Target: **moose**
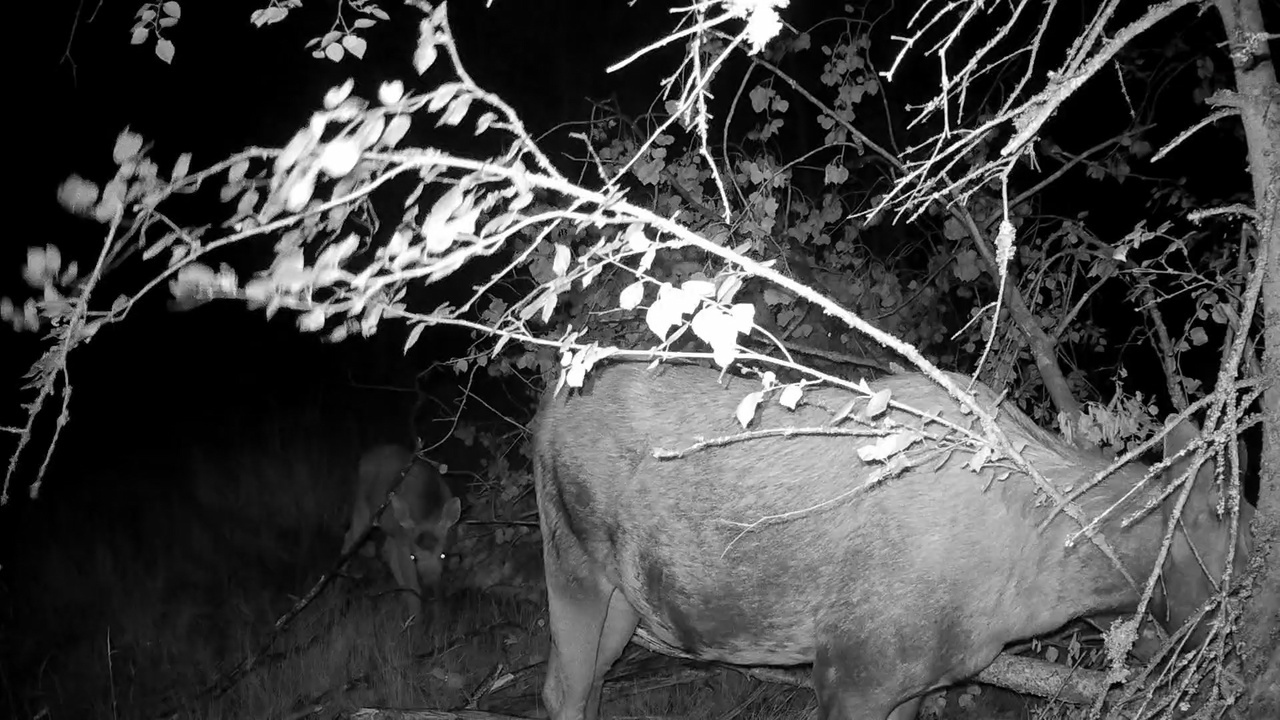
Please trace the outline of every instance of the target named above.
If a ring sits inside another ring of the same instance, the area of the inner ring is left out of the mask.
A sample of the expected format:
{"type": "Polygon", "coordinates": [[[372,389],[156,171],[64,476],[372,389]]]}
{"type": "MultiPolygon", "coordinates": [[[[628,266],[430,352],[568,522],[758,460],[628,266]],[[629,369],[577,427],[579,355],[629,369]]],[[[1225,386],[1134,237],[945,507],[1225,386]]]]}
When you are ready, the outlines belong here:
{"type": "MultiPolygon", "coordinates": [[[[898,466],[862,459],[858,450],[895,431],[858,416],[865,399],[848,409],[852,394],[835,388],[810,389],[793,412],[774,402],[762,403],[746,434],[734,419],[739,401],[760,383],[698,366],[666,364],[655,369],[624,361],[596,369],[578,393],[545,393],[534,425],[534,476],[542,530],[552,643],[543,697],[553,720],[595,719],[599,713],[603,677],[639,627],[674,653],[737,665],[810,665],[821,718],[914,719],[922,694],[978,674],[1010,643],[1047,633],[1077,618],[1134,610],[1158,556],[1174,502],[1172,498],[1128,528],[1119,525],[1130,512],[1112,513],[1100,526],[1101,542],[1077,536],[1082,528],[1010,463],[973,471],[975,448],[956,439],[974,420],[941,388],[921,374],[889,375],[870,384],[895,401],[951,423],[949,427],[891,406],[881,415],[918,434],[913,461],[898,466]],[[1099,547],[1109,545],[1128,578],[1099,547]]],[[[1215,594],[1234,545],[1234,571],[1240,577],[1250,551],[1244,513],[1235,539],[1216,509],[1213,462],[1205,461],[1197,472],[1150,608],[1164,626],[1177,629],[1215,594]]],[[[1016,408],[999,406],[991,389],[979,384],[972,391],[1024,458],[1059,492],[1083,485],[1110,464],[1101,456],[1068,444],[1040,428],[1016,408]]],[[[1135,487],[1149,468],[1129,463],[1073,502],[1091,519],[1135,487]]],[[[1169,458],[1200,439],[1197,427],[1185,421],[1168,431],[1163,452],[1169,458]]],[[[1193,459],[1190,451],[1166,471],[1164,482],[1178,479],[1193,459]]]]}
{"type": "Polygon", "coordinates": [[[373,520],[372,515],[391,494],[388,506],[376,521],[377,528],[360,550],[365,557],[373,557],[376,544],[379,557],[389,568],[399,589],[405,592],[405,607],[412,616],[421,616],[424,593],[438,597],[449,530],[456,524],[460,516],[460,501],[433,467],[417,458],[411,450],[399,444],[380,444],[368,450],[359,458],[354,508],[343,546],[344,554],[358,541],[373,520]],[[405,476],[397,488],[402,472],[405,476]]]}

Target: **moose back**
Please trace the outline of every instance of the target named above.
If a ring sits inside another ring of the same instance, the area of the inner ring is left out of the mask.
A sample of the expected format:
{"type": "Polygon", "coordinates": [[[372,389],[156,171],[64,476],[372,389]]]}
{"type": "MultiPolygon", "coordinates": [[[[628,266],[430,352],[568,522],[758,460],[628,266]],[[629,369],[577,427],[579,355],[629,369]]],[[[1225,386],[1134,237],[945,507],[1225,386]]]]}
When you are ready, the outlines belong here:
{"type": "MultiPolygon", "coordinates": [[[[991,663],[1006,644],[1051,631],[1076,617],[1135,608],[1138,592],[1088,538],[1064,547],[1079,525],[1061,514],[1041,532],[1052,506],[1027,477],[996,468],[976,473],[962,467],[973,455],[948,441],[923,441],[911,449],[925,460],[871,487],[862,487],[883,464],[864,462],[856,452],[876,439],[814,433],[741,438],[734,407],[760,384],[697,366],[665,366],[652,371],[637,363],[619,363],[595,371],[582,391],[544,396],[534,433],[535,478],[542,529],[553,646],[543,696],[554,720],[598,717],[602,678],[640,624],[662,643],[697,658],[746,665],[813,665],[813,681],[823,718],[913,718],[922,694],[974,675],[991,663]],[[676,459],[655,459],[658,448],[684,452],[676,459]]],[[[1221,576],[1233,540],[1215,510],[1211,462],[1202,465],[1164,569],[1166,593],[1156,597],[1156,615],[1177,628],[1215,591],[1194,555],[1198,552],[1214,581],[1221,576]]],[[[1001,408],[998,423],[1028,461],[1060,489],[1081,484],[1109,464],[1100,456],[1073,448],[1040,429],[1016,409],[1001,408]]],[[[1104,522],[1104,538],[1139,584],[1154,566],[1172,503],[1127,529],[1104,522]]],[[[750,429],[821,428],[853,397],[841,390],[811,390],[794,413],[766,400],[750,429]]],[[[873,382],[872,390],[889,389],[894,400],[966,427],[973,422],[943,390],[921,375],[903,373],[873,382]]],[[[1147,469],[1130,464],[1076,502],[1092,518],[1133,486],[1147,469]]],[[[1198,437],[1195,427],[1185,422],[1170,433],[1164,452],[1176,452],[1198,437]]],[[[892,408],[894,421],[941,435],[945,428],[892,408]]],[[[995,394],[983,385],[974,390],[981,404],[991,409],[995,394]]],[[[1239,574],[1249,549],[1242,539],[1235,557],[1239,574]]],[[[1174,478],[1187,466],[1181,461],[1165,477],[1174,478]]]]}

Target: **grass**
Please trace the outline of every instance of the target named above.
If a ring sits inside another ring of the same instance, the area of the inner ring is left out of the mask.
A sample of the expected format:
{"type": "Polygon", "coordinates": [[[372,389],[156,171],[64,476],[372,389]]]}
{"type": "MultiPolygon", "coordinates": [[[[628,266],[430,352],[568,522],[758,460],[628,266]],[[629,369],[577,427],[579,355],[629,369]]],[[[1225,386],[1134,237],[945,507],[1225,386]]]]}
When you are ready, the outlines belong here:
{"type": "MultiPolygon", "coordinates": [[[[420,625],[404,626],[401,603],[386,588],[385,572],[366,581],[340,580],[326,590],[279,635],[253,668],[222,693],[202,694],[209,684],[260,650],[274,623],[331,565],[338,555],[349,505],[349,467],[377,434],[368,428],[337,438],[323,428],[328,410],[284,424],[259,419],[225,423],[174,450],[142,458],[95,459],[96,473],[75,478],[90,499],[80,503],[50,499],[47,512],[28,520],[12,571],[0,587],[11,603],[0,638],[0,712],[16,718],[148,718],[178,702],[182,718],[297,718],[312,710],[325,717],[363,707],[448,709],[461,707],[497,677],[507,684],[481,697],[481,709],[545,718],[538,695],[549,642],[537,536],[527,529],[502,534],[503,545],[485,544],[493,532],[471,525],[457,544],[470,559],[463,575],[505,588],[476,589],[461,581],[441,612],[420,625]]],[[[611,718],[805,718],[815,706],[809,690],[762,684],[728,669],[683,669],[672,660],[637,652],[617,669],[625,678],[606,684],[606,712],[611,718]]],[[[1025,706],[961,708],[962,689],[946,698],[946,717],[1029,717],[1025,706]]],[[[939,717],[941,696],[926,703],[927,717],[939,717]]]]}

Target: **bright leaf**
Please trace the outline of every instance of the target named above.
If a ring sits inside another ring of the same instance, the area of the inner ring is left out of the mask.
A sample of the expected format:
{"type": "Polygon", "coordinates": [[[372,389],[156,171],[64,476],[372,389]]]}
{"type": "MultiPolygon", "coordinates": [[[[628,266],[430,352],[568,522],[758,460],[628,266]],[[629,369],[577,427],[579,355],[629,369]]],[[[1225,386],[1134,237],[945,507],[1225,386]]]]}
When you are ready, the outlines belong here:
{"type": "Polygon", "coordinates": [[[440,119],[440,123],[449,126],[456,126],[463,120],[472,100],[470,96],[463,95],[454,99],[440,119]]]}
{"type": "Polygon", "coordinates": [[[644,226],[639,223],[633,223],[629,225],[624,233],[624,238],[629,250],[635,252],[644,251],[650,248],[653,244],[644,233],[644,226]]]}
{"type": "Polygon", "coordinates": [[[724,312],[715,306],[706,306],[696,314],[692,321],[691,326],[695,334],[712,347],[714,361],[722,367],[726,367],[736,358],[738,329],[737,323],[732,315],[724,312]]]}
{"type": "Polygon", "coordinates": [[[285,206],[289,212],[296,212],[302,209],[311,198],[314,192],[317,173],[314,168],[304,174],[288,187],[285,206]]]}
{"type": "Polygon", "coordinates": [[[918,440],[920,436],[912,431],[901,431],[878,439],[871,445],[859,447],[857,451],[860,458],[865,462],[882,461],[900,453],[918,440]]]}
{"type": "Polygon", "coordinates": [[[325,319],[325,314],[323,308],[315,308],[301,315],[298,320],[299,329],[305,332],[312,332],[320,330],[324,327],[325,319]]]}
{"type": "Polygon", "coordinates": [[[757,409],[763,397],[763,392],[757,391],[749,394],[743,398],[737,406],[735,414],[736,418],[742,427],[746,428],[754,417],[757,409]]]}
{"type": "Polygon", "coordinates": [[[122,165],[127,161],[132,159],[140,152],[143,141],[141,136],[132,132],[126,127],[118,136],[115,144],[113,148],[113,160],[118,165],[122,165]]]}
{"type": "Polygon", "coordinates": [[[325,108],[331,110],[335,108],[348,98],[354,87],[354,79],[348,78],[342,85],[331,88],[327,91],[324,97],[323,102],[325,108]]]}
{"type": "Polygon", "coordinates": [[[867,406],[864,411],[864,417],[869,419],[877,417],[887,409],[891,394],[889,390],[885,389],[875,393],[869,398],[867,406]]]}
{"type": "Polygon", "coordinates": [[[419,323],[412,328],[409,333],[405,344],[401,353],[406,353],[418,340],[421,334],[426,327],[426,323],[419,323]]]}
{"type": "Polygon", "coordinates": [[[171,64],[175,53],[175,47],[173,43],[166,39],[161,39],[157,41],[155,52],[157,57],[167,64],[171,64]]]}
{"type": "Polygon", "coordinates": [[[571,255],[569,249],[561,243],[555,243],[554,250],[553,270],[556,276],[561,277],[567,272],[570,263],[571,255]]]}
{"type": "Polygon", "coordinates": [[[318,162],[320,169],[333,178],[340,178],[346,176],[354,167],[360,157],[360,150],[356,140],[350,137],[344,137],[327,144],[321,153],[318,162]]]}
{"type": "Polygon", "coordinates": [[[627,310],[634,309],[643,300],[644,294],[644,281],[637,280],[626,287],[620,294],[620,308],[627,310]]]}
{"type": "Polygon", "coordinates": [[[364,39],[354,35],[345,35],[342,39],[342,44],[344,48],[359,59],[362,59],[367,47],[367,43],[364,39]]]}
{"type": "Polygon", "coordinates": [[[184,153],[178,158],[171,176],[172,180],[176,182],[186,176],[189,170],[190,164],[192,157],[192,153],[184,153]]]}
{"type": "Polygon", "coordinates": [[[404,87],[402,82],[398,80],[394,80],[389,82],[383,82],[379,88],[378,95],[379,102],[384,105],[391,105],[400,101],[404,93],[404,87]]]}
{"type": "Polygon", "coordinates": [[[709,298],[713,296],[715,292],[715,287],[712,282],[704,280],[688,280],[682,284],[681,289],[686,292],[705,298],[709,298]]]}
{"type": "Polygon", "coordinates": [[[419,28],[419,37],[418,44],[413,56],[413,65],[416,72],[421,76],[433,64],[438,54],[436,46],[436,39],[435,28],[429,20],[421,20],[419,28]]]}
{"type": "Polygon", "coordinates": [[[99,189],[96,184],[73,174],[64,181],[58,188],[58,202],[71,213],[84,214],[98,201],[99,189]]]}
{"type": "Polygon", "coordinates": [[[802,388],[798,385],[794,384],[786,387],[781,394],[779,398],[779,403],[785,407],[794,410],[798,404],[802,396],[802,388]]]}
{"type": "Polygon", "coordinates": [[[407,132],[410,126],[410,118],[406,115],[395,115],[389,121],[382,137],[382,142],[389,147],[393,147],[398,144],[407,132]]]}
{"type": "Polygon", "coordinates": [[[288,9],[278,6],[255,10],[251,15],[251,22],[257,27],[276,23],[284,19],[288,13],[288,9]]]}

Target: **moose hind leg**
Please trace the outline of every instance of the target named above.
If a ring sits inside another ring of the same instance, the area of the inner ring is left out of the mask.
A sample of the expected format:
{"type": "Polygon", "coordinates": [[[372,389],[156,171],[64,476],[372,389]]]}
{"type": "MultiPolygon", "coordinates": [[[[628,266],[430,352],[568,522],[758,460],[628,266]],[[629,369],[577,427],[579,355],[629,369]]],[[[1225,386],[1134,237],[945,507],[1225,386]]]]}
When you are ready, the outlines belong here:
{"type": "Polygon", "coordinates": [[[638,615],[622,593],[602,578],[588,576],[581,578],[557,577],[550,571],[547,582],[552,642],[543,696],[552,720],[594,720],[598,717],[604,675],[623,651],[638,623],[638,615]]]}

